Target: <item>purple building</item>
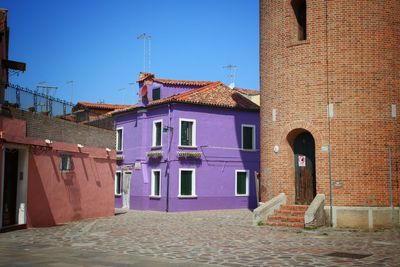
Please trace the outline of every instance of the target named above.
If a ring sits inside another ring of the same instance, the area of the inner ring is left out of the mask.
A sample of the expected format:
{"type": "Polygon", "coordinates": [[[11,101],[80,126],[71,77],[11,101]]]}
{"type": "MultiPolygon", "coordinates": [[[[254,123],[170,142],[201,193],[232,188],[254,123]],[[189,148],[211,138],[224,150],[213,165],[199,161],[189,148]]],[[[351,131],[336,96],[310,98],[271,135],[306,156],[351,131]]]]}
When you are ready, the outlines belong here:
{"type": "Polygon", "coordinates": [[[116,206],[140,210],[177,211],[222,209],[253,208],[257,207],[256,186],[256,174],[259,170],[259,106],[237,92],[219,82],[158,79],[149,73],[141,73],[139,81],[141,100],[138,105],[114,112],[117,137],[117,170],[115,182],[116,206]]]}

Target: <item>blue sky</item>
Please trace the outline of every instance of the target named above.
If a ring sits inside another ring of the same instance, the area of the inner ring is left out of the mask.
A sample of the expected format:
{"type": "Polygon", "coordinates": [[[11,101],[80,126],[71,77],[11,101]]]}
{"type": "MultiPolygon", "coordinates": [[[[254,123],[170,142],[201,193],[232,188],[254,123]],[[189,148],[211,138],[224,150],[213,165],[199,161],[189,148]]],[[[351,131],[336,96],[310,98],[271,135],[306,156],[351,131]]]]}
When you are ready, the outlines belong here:
{"type": "Polygon", "coordinates": [[[27,62],[27,72],[10,77],[11,82],[34,90],[37,84],[44,81],[49,85],[60,87],[53,95],[67,100],[82,101],[96,102],[102,100],[108,103],[136,103],[137,84],[129,85],[137,80],[139,72],[143,70],[143,62],[144,56],[143,41],[136,39],[141,33],[151,34],[151,70],[157,77],[176,79],[222,81],[229,84],[228,71],[222,67],[230,64],[237,65],[236,86],[251,89],[259,89],[259,18],[258,0],[131,0],[37,0],[33,1],[21,0],[0,0],[0,7],[8,9],[8,22],[10,29],[10,44],[9,59],[27,62]],[[65,82],[74,80],[73,92],[71,95],[71,86],[65,82]]]}

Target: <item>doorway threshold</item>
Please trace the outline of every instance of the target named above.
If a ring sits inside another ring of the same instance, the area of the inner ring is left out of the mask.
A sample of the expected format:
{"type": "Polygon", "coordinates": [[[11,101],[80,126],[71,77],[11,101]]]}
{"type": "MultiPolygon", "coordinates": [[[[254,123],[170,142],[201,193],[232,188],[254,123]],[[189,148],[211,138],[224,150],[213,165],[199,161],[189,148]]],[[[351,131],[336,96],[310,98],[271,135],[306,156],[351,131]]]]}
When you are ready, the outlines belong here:
{"type": "Polygon", "coordinates": [[[14,225],[5,226],[1,228],[0,229],[0,233],[4,233],[7,232],[20,230],[27,229],[27,225],[25,224],[16,224],[14,225]]]}

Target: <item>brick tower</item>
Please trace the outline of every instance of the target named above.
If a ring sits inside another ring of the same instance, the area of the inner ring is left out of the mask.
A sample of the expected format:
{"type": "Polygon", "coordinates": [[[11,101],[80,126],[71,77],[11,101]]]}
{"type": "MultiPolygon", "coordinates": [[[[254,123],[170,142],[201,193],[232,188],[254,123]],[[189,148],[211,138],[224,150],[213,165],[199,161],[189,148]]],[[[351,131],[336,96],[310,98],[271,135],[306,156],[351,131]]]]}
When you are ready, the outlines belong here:
{"type": "Polygon", "coordinates": [[[337,227],[384,227],[399,223],[399,185],[400,129],[398,112],[400,95],[400,2],[396,0],[260,0],[260,61],[261,91],[261,199],[265,202],[284,192],[288,204],[310,204],[317,194],[325,194],[325,212],[328,221],[337,227]]]}

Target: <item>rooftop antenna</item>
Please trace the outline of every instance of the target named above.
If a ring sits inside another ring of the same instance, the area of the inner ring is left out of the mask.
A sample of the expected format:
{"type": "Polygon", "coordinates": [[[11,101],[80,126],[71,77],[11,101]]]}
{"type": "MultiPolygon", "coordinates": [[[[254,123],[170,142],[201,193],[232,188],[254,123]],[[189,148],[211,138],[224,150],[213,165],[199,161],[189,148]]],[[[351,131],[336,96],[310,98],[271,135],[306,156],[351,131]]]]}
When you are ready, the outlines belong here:
{"type": "Polygon", "coordinates": [[[225,66],[222,67],[230,72],[229,73],[227,76],[229,80],[230,83],[229,86],[232,90],[235,86],[236,71],[237,67],[236,65],[229,64],[225,66]]]}
{"type": "Polygon", "coordinates": [[[151,57],[150,59],[151,51],[151,36],[146,33],[143,33],[136,38],[144,41],[144,72],[150,72],[151,62],[151,57]]]}
{"type": "Polygon", "coordinates": [[[72,80],[68,81],[65,83],[71,86],[71,98],[70,102],[73,103],[73,97],[74,85],[74,81],[72,80]]]}
{"type": "Polygon", "coordinates": [[[126,97],[127,89],[125,88],[121,88],[117,90],[120,92],[124,92],[123,95],[123,104],[126,104],[126,97]]]}
{"type": "Polygon", "coordinates": [[[131,85],[134,95],[138,96],[139,94],[140,93],[136,91],[135,88],[136,83],[134,82],[127,83],[129,84],[130,87],[131,85]]]}
{"type": "Polygon", "coordinates": [[[46,82],[39,82],[37,86],[36,85],[37,90],[42,89],[45,91],[46,103],[46,111],[49,111],[49,107],[50,103],[49,98],[49,94],[50,90],[55,90],[55,91],[59,88],[56,86],[52,86],[46,85],[46,82]]]}

